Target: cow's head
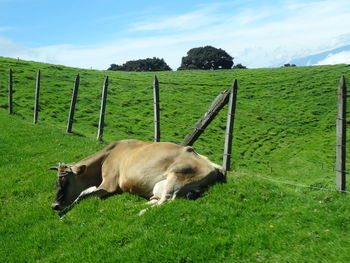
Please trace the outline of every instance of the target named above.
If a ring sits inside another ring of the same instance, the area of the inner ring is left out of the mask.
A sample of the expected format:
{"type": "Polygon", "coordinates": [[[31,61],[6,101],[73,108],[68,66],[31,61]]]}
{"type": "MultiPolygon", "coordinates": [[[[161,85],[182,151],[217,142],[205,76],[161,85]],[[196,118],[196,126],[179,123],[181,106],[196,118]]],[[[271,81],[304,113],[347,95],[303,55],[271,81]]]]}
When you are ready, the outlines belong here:
{"type": "Polygon", "coordinates": [[[51,206],[55,210],[61,210],[73,203],[74,200],[76,199],[83,189],[82,188],[79,178],[80,175],[83,174],[86,169],[86,165],[72,165],[61,163],[56,167],[51,167],[50,170],[57,170],[57,192],[55,200],[51,206]]]}

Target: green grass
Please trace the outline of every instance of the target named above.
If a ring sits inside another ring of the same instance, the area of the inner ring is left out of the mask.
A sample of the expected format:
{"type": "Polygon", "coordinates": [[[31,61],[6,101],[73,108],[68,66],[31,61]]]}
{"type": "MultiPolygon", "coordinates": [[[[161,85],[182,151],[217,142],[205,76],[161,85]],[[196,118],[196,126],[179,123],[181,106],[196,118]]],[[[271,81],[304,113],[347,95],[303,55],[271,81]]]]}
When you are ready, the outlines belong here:
{"type": "Polygon", "coordinates": [[[318,191],[275,183],[234,173],[229,175],[228,183],[214,186],[204,197],[195,201],[177,200],[161,207],[152,209],[140,217],[136,216],[137,212],[144,207],[145,200],[129,194],[111,197],[105,200],[94,198],[84,200],[62,219],[49,207],[55,196],[55,174],[47,168],[59,160],[74,161],[94,152],[103,146],[93,140],[62,133],[58,130],[44,125],[33,125],[16,117],[9,117],[6,113],[0,112],[0,123],[7,123],[0,131],[1,144],[0,171],[0,183],[2,187],[0,194],[0,258],[5,262],[182,262],[349,262],[350,258],[349,218],[350,212],[348,195],[325,191],[318,191]]]}
{"type": "MultiPolygon", "coordinates": [[[[85,70],[4,58],[0,58],[0,184],[3,188],[0,192],[0,258],[4,262],[97,262],[279,262],[350,262],[349,214],[349,195],[276,183],[253,176],[255,175],[307,185],[334,189],[335,125],[338,78],[343,74],[350,80],[350,69],[347,65],[247,70],[201,71],[159,72],[161,107],[161,136],[163,141],[180,142],[220,91],[229,88],[234,78],[239,80],[238,99],[234,132],[232,171],[227,184],[214,186],[203,198],[195,201],[179,200],[151,210],[141,217],[134,216],[144,207],[145,199],[126,194],[103,200],[94,198],[83,201],[61,220],[50,207],[55,195],[55,174],[47,169],[59,161],[76,162],[104,146],[95,141],[103,76],[108,75],[110,79],[104,141],[131,138],[153,140],[152,73],[137,73],[85,70]],[[64,134],[74,79],[79,72],[81,80],[73,135],[64,134]],[[34,99],[35,75],[39,68],[42,74],[39,121],[37,125],[32,124],[34,99]],[[7,76],[9,67],[14,71],[14,116],[7,115],[7,76]]],[[[226,106],[196,143],[195,149],[221,164],[226,118],[226,106]]]]}

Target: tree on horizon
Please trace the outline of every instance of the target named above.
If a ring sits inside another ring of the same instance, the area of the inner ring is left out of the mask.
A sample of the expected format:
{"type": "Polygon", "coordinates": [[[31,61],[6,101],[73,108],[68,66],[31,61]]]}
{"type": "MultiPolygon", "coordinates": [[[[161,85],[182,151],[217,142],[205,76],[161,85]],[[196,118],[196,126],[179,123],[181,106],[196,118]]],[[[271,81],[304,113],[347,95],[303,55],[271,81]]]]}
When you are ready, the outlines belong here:
{"type": "Polygon", "coordinates": [[[199,47],[190,49],[187,53],[187,56],[182,57],[182,61],[181,65],[177,70],[188,70],[195,69],[208,70],[227,69],[231,69],[233,65],[233,60],[234,58],[230,56],[227,52],[222,49],[211,46],[206,46],[204,47],[199,47]]]}
{"type": "Polygon", "coordinates": [[[135,71],[139,72],[156,71],[169,71],[173,70],[167,65],[163,58],[161,59],[154,57],[150,58],[135,60],[128,61],[122,65],[112,64],[110,66],[107,70],[118,71],[135,71]]]}

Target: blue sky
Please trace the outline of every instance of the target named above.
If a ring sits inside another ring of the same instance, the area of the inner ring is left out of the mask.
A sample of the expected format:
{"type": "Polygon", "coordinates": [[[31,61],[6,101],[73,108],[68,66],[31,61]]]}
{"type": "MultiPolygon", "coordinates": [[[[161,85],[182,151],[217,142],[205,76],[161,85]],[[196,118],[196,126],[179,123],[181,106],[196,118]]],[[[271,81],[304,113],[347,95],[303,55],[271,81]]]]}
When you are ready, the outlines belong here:
{"type": "MultiPolygon", "coordinates": [[[[11,57],[85,68],[106,69],[112,63],[121,64],[128,60],[152,57],[162,57],[174,69],[180,66],[182,58],[190,48],[209,45],[225,49],[234,59],[234,63],[241,63],[251,68],[278,66],[292,59],[350,44],[350,4],[348,0],[286,0],[258,1],[248,0],[244,1],[232,0],[221,1],[205,0],[193,1],[189,0],[165,1],[146,0],[142,1],[83,0],[0,0],[0,56],[11,57]]],[[[336,56],[330,56],[323,62],[327,64],[338,63],[350,63],[350,54],[344,53],[336,56]]]]}

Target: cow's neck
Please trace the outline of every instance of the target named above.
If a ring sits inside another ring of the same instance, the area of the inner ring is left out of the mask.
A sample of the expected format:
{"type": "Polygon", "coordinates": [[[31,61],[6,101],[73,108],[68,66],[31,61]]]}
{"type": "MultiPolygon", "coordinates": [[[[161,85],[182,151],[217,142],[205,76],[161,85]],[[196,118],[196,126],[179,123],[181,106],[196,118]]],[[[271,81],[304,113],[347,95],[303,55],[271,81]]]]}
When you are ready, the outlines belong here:
{"type": "Polygon", "coordinates": [[[103,163],[107,155],[109,154],[110,150],[106,150],[104,149],[82,160],[78,163],[75,165],[84,165],[86,166],[86,170],[83,175],[78,175],[77,180],[77,187],[80,191],[80,192],[92,186],[97,186],[101,184],[102,180],[102,171],[101,173],[103,163]]]}

